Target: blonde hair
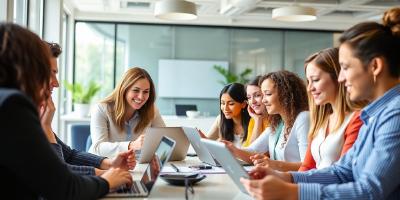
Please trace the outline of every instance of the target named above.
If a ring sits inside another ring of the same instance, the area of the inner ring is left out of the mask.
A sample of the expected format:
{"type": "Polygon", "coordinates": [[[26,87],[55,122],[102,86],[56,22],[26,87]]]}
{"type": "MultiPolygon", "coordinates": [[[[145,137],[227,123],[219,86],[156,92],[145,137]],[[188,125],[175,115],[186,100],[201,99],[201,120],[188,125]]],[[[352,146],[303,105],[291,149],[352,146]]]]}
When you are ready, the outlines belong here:
{"type": "Polygon", "coordinates": [[[347,95],[344,83],[338,83],[338,77],[340,70],[340,66],[338,58],[338,48],[329,48],[320,51],[309,56],[305,61],[304,68],[306,69],[308,64],[313,63],[324,72],[329,73],[330,77],[335,84],[338,89],[338,92],[334,103],[335,105],[326,104],[324,105],[316,105],[312,95],[308,92],[309,105],[310,111],[310,123],[309,138],[311,139],[315,138],[318,132],[328,120],[330,115],[333,111],[332,106],[338,109],[338,119],[334,127],[335,127],[333,131],[337,130],[341,126],[346,116],[346,112],[353,111],[352,105],[347,95]]]}
{"type": "Polygon", "coordinates": [[[149,97],[145,104],[137,111],[139,115],[140,120],[134,129],[134,132],[141,133],[151,122],[154,118],[155,114],[155,109],[154,105],[155,101],[155,89],[154,84],[150,76],[147,71],[141,68],[137,67],[133,67],[125,72],[121,80],[111,94],[101,102],[108,104],[109,110],[112,116],[112,119],[117,126],[121,131],[125,130],[125,120],[124,118],[127,110],[128,104],[125,99],[126,94],[130,87],[134,84],[140,79],[144,79],[148,80],[150,84],[150,88],[149,97]]]}

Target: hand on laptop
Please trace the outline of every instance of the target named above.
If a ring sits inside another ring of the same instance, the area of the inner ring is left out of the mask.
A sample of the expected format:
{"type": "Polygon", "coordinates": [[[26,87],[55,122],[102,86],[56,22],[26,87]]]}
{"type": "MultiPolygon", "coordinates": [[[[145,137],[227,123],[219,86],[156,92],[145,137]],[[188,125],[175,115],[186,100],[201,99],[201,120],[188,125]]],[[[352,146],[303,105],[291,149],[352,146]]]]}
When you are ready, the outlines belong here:
{"type": "Polygon", "coordinates": [[[270,158],[267,156],[263,154],[256,154],[252,156],[250,156],[250,160],[252,161],[255,166],[269,166],[270,162],[270,158]]]}
{"type": "Polygon", "coordinates": [[[243,185],[250,194],[254,199],[297,199],[297,194],[298,188],[296,184],[288,183],[277,177],[272,175],[267,175],[263,177],[264,178],[251,180],[244,178],[239,179],[243,185]]]}
{"type": "Polygon", "coordinates": [[[103,178],[108,182],[110,190],[112,190],[116,189],[121,186],[126,185],[131,185],[132,183],[132,177],[130,173],[130,172],[120,168],[111,168],[108,170],[103,174],[100,176],[103,178]]]}
{"type": "Polygon", "coordinates": [[[293,182],[291,174],[287,172],[281,172],[268,167],[258,166],[254,167],[249,173],[250,178],[253,179],[262,179],[266,177],[267,176],[273,176],[278,178],[286,182],[293,182]]]}
{"type": "Polygon", "coordinates": [[[142,148],[144,141],[144,134],[140,135],[135,141],[131,141],[129,144],[128,148],[129,150],[133,149],[136,150],[140,150],[142,148]]]}
{"type": "Polygon", "coordinates": [[[201,138],[203,138],[208,139],[208,138],[205,133],[196,127],[196,129],[198,132],[201,138]]]}
{"type": "Polygon", "coordinates": [[[235,155],[236,155],[236,152],[237,148],[232,142],[225,140],[220,140],[220,142],[223,142],[229,151],[235,155]]]}

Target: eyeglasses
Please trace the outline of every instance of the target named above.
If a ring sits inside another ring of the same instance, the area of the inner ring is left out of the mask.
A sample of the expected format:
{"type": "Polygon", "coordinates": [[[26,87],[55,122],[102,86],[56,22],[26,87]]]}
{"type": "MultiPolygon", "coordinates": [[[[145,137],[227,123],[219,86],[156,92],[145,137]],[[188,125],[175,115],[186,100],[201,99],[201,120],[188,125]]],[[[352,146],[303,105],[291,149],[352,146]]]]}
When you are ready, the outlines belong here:
{"type": "Polygon", "coordinates": [[[194,196],[194,190],[192,184],[188,178],[185,178],[185,199],[188,200],[189,200],[189,192],[192,197],[194,196]]]}

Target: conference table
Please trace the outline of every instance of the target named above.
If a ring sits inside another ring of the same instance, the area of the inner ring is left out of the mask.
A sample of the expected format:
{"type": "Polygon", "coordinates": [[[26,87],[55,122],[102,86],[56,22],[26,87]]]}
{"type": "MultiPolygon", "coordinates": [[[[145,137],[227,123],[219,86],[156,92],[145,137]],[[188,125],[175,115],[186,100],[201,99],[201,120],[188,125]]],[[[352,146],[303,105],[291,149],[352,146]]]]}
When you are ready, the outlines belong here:
{"type": "MultiPolygon", "coordinates": [[[[233,200],[240,200],[253,199],[249,196],[241,192],[227,174],[223,173],[224,174],[219,173],[217,174],[206,174],[207,177],[199,182],[197,184],[193,185],[194,193],[193,195],[189,195],[189,199],[203,200],[212,199],[216,199],[221,200],[226,199],[233,200]]],[[[154,186],[149,196],[145,198],[134,198],[137,199],[178,199],[185,200],[185,186],[175,186],[169,184],[159,177],[154,186]]],[[[175,161],[170,163],[174,164],[179,168],[186,167],[197,164],[201,164],[201,161],[196,157],[186,157],[185,161],[175,161]]],[[[133,178],[135,180],[139,180],[142,175],[147,164],[138,164],[132,172],[133,178]]],[[[125,198],[102,198],[105,199],[127,199],[125,198]]],[[[170,166],[168,163],[164,168],[170,166]]]]}

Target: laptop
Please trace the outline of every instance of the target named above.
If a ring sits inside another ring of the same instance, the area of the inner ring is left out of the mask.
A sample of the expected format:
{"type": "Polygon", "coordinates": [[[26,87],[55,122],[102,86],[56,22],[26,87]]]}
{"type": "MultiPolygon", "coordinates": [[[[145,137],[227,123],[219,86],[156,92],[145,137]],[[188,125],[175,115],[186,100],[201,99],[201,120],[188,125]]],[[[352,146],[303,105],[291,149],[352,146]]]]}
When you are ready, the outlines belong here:
{"type": "Polygon", "coordinates": [[[143,144],[139,154],[137,157],[139,163],[147,163],[151,161],[153,155],[156,151],[157,145],[163,136],[166,136],[172,139],[176,142],[176,147],[173,151],[170,160],[173,161],[180,161],[185,159],[190,144],[182,128],[183,127],[151,127],[146,130],[143,144]]]}
{"type": "Polygon", "coordinates": [[[240,181],[240,177],[249,178],[248,174],[238,161],[225,146],[225,144],[224,143],[206,139],[201,139],[201,141],[208,149],[214,157],[214,158],[218,160],[218,161],[227,173],[234,182],[237,187],[244,193],[248,194],[247,190],[245,188],[240,181]]]}
{"type": "Polygon", "coordinates": [[[176,144],[174,140],[164,136],[158,144],[157,148],[143,174],[140,181],[134,181],[131,187],[126,187],[124,186],[120,188],[113,192],[109,193],[106,197],[148,197],[162,169],[165,164],[169,159],[176,144]]]}
{"type": "Polygon", "coordinates": [[[213,157],[210,153],[208,149],[206,147],[201,141],[201,138],[198,132],[195,128],[187,127],[182,127],[184,132],[189,140],[199,159],[203,162],[210,165],[217,166],[219,167],[220,165],[213,157]]]}

